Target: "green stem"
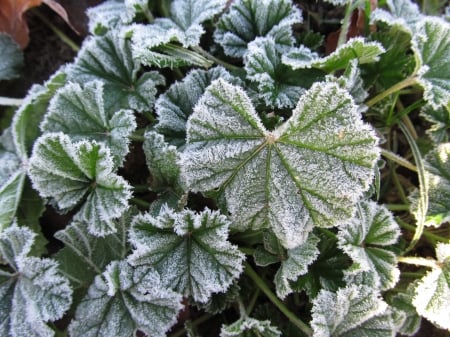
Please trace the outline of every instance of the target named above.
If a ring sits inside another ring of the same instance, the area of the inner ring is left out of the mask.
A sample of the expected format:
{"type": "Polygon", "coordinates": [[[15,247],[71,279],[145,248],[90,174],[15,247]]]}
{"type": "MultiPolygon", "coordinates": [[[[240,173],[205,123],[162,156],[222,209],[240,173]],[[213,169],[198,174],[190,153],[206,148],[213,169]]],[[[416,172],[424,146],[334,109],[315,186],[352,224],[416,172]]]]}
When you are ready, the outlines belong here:
{"type": "Polygon", "coordinates": [[[24,99],[20,99],[4,97],[0,97],[0,106],[21,106],[24,101],[24,99]]]}
{"type": "MultiPolygon", "coordinates": [[[[439,242],[448,243],[450,242],[450,239],[448,238],[443,237],[433,233],[425,229],[423,231],[423,235],[428,239],[434,242],[435,241],[439,242]]],[[[396,220],[402,228],[413,232],[417,229],[414,226],[407,223],[401,219],[397,217],[396,220]]]]}
{"type": "MultiPolygon", "coordinates": [[[[191,325],[192,327],[196,327],[209,320],[212,316],[211,314],[206,314],[202,316],[193,321],[192,321],[191,325]]],[[[178,337],[185,336],[186,332],[186,330],[184,327],[176,332],[168,336],[171,337],[178,337]]]]}
{"type": "Polygon", "coordinates": [[[198,46],[193,46],[192,49],[193,50],[201,55],[207,59],[217,64],[222,66],[230,71],[241,72],[242,70],[241,68],[230,64],[217,58],[206,51],[202,48],[198,46]]]}
{"type": "Polygon", "coordinates": [[[416,172],[418,171],[417,167],[402,157],[390,151],[385,149],[381,149],[381,154],[386,158],[412,171],[416,172]]]}
{"type": "Polygon", "coordinates": [[[367,107],[371,107],[388,96],[402,89],[415,84],[417,83],[417,78],[415,75],[411,75],[411,76],[397,83],[391,87],[372,98],[366,102],[367,107]]]}
{"type": "Polygon", "coordinates": [[[426,275],[424,274],[426,273],[415,272],[402,272],[401,275],[402,277],[409,278],[418,279],[416,278],[421,278],[426,275]]]}
{"type": "Polygon", "coordinates": [[[394,182],[398,194],[404,204],[409,204],[409,201],[404,190],[403,186],[400,181],[397,173],[394,169],[392,172],[392,178],[394,182]]]}
{"type": "Polygon", "coordinates": [[[352,0],[349,0],[346,9],[344,18],[342,22],[340,33],[338,38],[337,47],[338,47],[346,43],[347,39],[347,37],[350,25],[350,20],[354,9],[353,2],[352,0]]]}
{"type": "Polygon", "coordinates": [[[434,268],[437,268],[438,266],[437,262],[435,260],[422,258],[423,257],[408,257],[401,256],[397,257],[398,262],[406,264],[409,264],[419,266],[434,268]]]}
{"type": "Polygon", "coordinates": [[[142,142],[146,141],[145,140],[145,137],[142,135],[133,134],[129,136],[129,139],[133,141],[142,142]]]}
{"type": "Polygon", "coordinates": [[[48,19],[37,10],[36,9],[33,13],[47,26],[66,44],[74,51],[77,52],[80,50],[80,47],[71,39],[63,32],[49,21],[48,19]]]}
{"type": "Polygon", "coordinates": [[[147,192],[150,191],[150,185],[146,184],[141,184],[143,185],[134,185],[133,187],[133,191],[137,193],[143,192],[147,192]]]}
{"type": "Polygon", "coordinates": [[[155,124],[156,120],[154,116],[149,112],[148,111],[144,111],[143,114],[149,122],[153,124],[154,122],[155,124]]]}
{"type": "Polygon", "coordinates": [[[391,211],[409,211],[410,205],[406,204],[385,204],[386,207],[391,211]]]}
{"type": "Polygon", "coordinates": [[[320,231],[330,238],[334,240],[337,240],[337,235],[331,231],[325,228],[320,228],[320,231]]]}
{"type": "Polygon", "coordinates": [[[250,277],[255,283],[258,287],[269,299],[293,324],[308,336],[312,336],[313,332],[311,328],[307,324],[302,321],[292,312],[286,307],[284,303],[280,301],[263,280],[252,268],[248,263],[245,263],[245,271],[246,275],[250,277]]]}
{"type": "Polygon", "coordinates": [[[246,313],[248,317],[251,313],[252,312],[260,293],[260,289],[258,288],[257,288],[254,293],[252,297],[248,306],[247,305],[246,313]]]}
{"type": "Polygon", "coordinates": [[[131,203],[143,208],[147,209],[149,208],[151,204],[146,201],[143,200],[138,198],[131,198],[130,201],[131,203]]]}
{"type": "Polygon", "coordinates": [[[254,251],[254,249],[252,248],[243,247],[239,247],[239,250],[246,255],[253,255],[254,251]]]}

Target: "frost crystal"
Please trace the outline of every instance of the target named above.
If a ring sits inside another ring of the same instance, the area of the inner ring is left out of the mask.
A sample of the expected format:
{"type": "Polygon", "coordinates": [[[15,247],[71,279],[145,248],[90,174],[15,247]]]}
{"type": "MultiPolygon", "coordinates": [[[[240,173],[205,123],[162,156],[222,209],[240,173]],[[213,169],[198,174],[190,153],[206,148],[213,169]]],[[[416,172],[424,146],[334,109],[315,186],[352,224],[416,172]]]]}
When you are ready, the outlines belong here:
{"type": "Polygon", "coordinates": [[[224,325],[221,329],[220,337],[239,337],[243,336],[250,337],[277,337],[281,336],[281,332],[277,328],[270,325],[271,322],[267,320],[263,321],[258,320],[250,317],[240,319],[229,326],[224,325]]]}

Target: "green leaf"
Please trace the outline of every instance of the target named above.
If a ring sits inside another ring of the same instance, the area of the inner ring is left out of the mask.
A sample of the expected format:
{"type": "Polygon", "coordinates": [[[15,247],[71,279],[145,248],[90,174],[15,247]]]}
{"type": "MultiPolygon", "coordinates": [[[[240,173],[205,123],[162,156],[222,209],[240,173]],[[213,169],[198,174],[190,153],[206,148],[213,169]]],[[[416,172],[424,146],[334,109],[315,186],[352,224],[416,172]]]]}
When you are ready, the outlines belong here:
{"type": "Polygon", "coordinates": [[[89,32],[96,35],[102,35],[106,34],[109,30],[116,29],[120,28],[123,24],[122,15],[126,14],[126,6],[122,0],[107,0],[93,7],[88,8],[86,12],[88,19],[88,24],[89,32]]]}
{"type": "Polygon", "coordinates": [[[86,296],[78,306],[75,314],[75,318],[69,326],[69,334],[73,337],[100,337],[123,336],[133,336],[137,329],[149,336],[164,337],[166,332],[176,321],[178,311],[182,308],[180,295],[168,289],[165,289],[161,283],[158,273],[151,268],[146,266],[132,267],[125,261],[114,261],[108,265],[104,273],[96,277],[86,296]]]}
{"type": "Polygon", "coordinates": [[[158,123],[155,130],[164,135],[166,139],[175,145],[180,146],[185,144],[186,132],[186,124],[189,117],[193,112],[194,107],[212,81],[221,78],[225,79],[233,83],[238,82],[223,67],[215,67],[208,70],[193,70],[179,82],[174,83],[167,91],[158,98],[155,105],[155,109],[158,116],[158,123]]]}
{"type": "Polygon", "coordinates": [[[316,81],[323,78],[322,72],[308,69],[295,71],[281,62],[281,55],[277,50],[275,41],[271,36],[263,38],[257,38],[252,42],[248,44],[248,50],[244,56],[244,61],[247,79],[257,83],[258,88],[257,97],[263,100],[266,106],[273,108],[294,108],[297,102],[302,93],[316,81]]]}
{"type": "Polygon", "coordinates": [[[448,303],[450,303],[450,244],[438,243],[436,247],[437,267],[428,272],[426,276],[422,278],[415,289],[415,296],[413,300],[413,304],[419,314],[443,329],[450,330],[450,312],[448,309],[448,303]]]}
{"type": "Polygon", "coordinates": [[[144,73],[140,63],[133,58],[131,48],[131,41],[121,36],[118,31],[110,31],[105,36],[93,37],[88,40],[84,44],[72,66],[68,70],[69,80],[82,84],[95,80],[101,80],[104,84],[104,100],[106,110],[116,111],[120,109],[132,109],[139,112],[151,110],[154,103],[157,90],[156,86],[165,84],[164,78],[158,73],[154,71],[144,73]]]}
{"type": "Polygon", "coordinates": [[[3,231],[0,235],[0,254],[9,263],[13,273],[0,270],[0,292],[2,296],[0,316],[0,332],[2,336],[17,336],[46,337],[55,335],[53,330],[48,327],[45,322],[52,322],[60,319],[70,306],[72,298],[72,292],[67,279],[59,274],[57,264],[54,260],[27,256],[31,249],[34,241],[35,235],[30,229],[13,225],[3,231]]]}
{"type": "Polygon", "coordinates": [[[52,100],[42,123],[41,128],[44,133],[61,132],[69,136],[72,141],[89,140],[94,140],[107,146],[114,157],[114,162],[116,167],[121,166],[128,151],[129,137],[136,127],[136,122],[132,110],[109,111],[105,109],[104,100],[105,91],[103,82],[97,80],[86,83],[82,89],[78,83],[70,83],[58,91],[52,100]]]}
{"type": "MultiPolygon", "coordinates": [[[[429,190],[428,195],[429,201],[425,225],[430,226],[438,227],[442,224],[450,220],[450,163],[449,159],[450,153],[450,143],[444,143],[439,145],[426,156],[424,164],[425,168],[425,179],[429,190]]],[[[418,194],[416,190],[410,195],[411,205],[411,210],[415,211],[418,206],[418,194]]]]}
{"type": "Polygon", "coordinates": [[[338,47],[333,53],[325,57],[319,58],[315,58],[313,54],[305,53],[306,48],[302,46],[299,50],[294,48],[282,57],[282,62],[285,64],[290,66],[294,69],[310,68],[311,67],[330,72],[346,68],[349,62],[354,59],[357,59],[359,64],[363,64],[377,62],[381,54],[385,51],[382,45],[377,42],[366,42],[362,37],[357,37],[351,39],[343,45],[338,47]]]}
{"type": "Polygon", "coordinates": [[[0,59],[0,81],[5,80],[9,80],[20,76],[20,70],[23,65],[24,58],[19,46],[12,38],[12,37],[4,33],[0,33],[0,50],[2,50],[2,55],[0,59]]]}
{"type": "Polygon", "coordinates": [[[237,282],[234,282],[227,290],[226,292],[222,293],[223,292],[217,293],[213,293],[209,300],[205,303],[196,303],[197,306],[202,309],[209,313],[214,314],[218,314],[231,307],[239,300],[240,296],[240,291],[241,289],[237,282]]]}
{"type": "Polygon", "coordinates": [[[383,290],[391,288],[398,282],[400,272],[397,267],[396,255],[386,248],[396,243],[400,234],[399,226],[394,220],[392,215],[384,206],[378,205],[375,202],[369,201],[360,203],[355,217],[345,225],[340,227],[338,235],[338,245],[345,253],[349,255],[358,266],[361,271],[372,271],[376,274],[374,287],[383,290]]]}
{"type": "Polygon", "coordinates": [[[427,17],[419,22],[417,31],[413,36],[412,43],[412,47],[415,54],[417,65],[418,83],[423,87],[425,100],[435,109],[450,104],[450,31],[450,23],[438,18],[427,17]]]}
{"type": "Polygon", "coordinates": [[[371,14],[371,21],[382,22],[391,26],[394,26],[403,30],[409,33],[414,31],[419,20],[423,19],[423,14],[421,13],[419,8],[417,4],[410,0],[387,0],[386,3],[388,7],[389,11],[380,8],[376,8],[371,14]]]}
{"type": "Polygon", "coordinates": [[[124,179],[113,172],[113,159],[108,149],[96,142],[81,141],[77,143],[72,143],[68,136],[61,133],[43,135],[36,142],[30,162],[29,173],[33,186],[43,198],[51,198],[62,211],[69,211],[82,203],[82,207],[74,217],[89,224],[88,228],[91,233],[102,236],[115,232],[116,228],[113,219],[119,218],[128,207],[128,200],[131,196],[130,186],[124,179]]]}
{"type": "Polygon", "coordinates": [[[409,285],[405,292],[400,292],[394,295],[389,302],[393,311],[393,316],[394,322],[397,327],[397,331],[403,335],[413,336],[417,333],[421,325],[421,317],[417,313],[416,309],[412,303],[414,294],[414,289],[417,282],[414,282],[409,285]]]}
{"type": "Polygon", "coordinates": [[[243,57],[247,49],[247,44],[258,37],[271,36],[275,41],[277,49],[281,52],[284,51],[293,44],[293,39],[291,25],[303,22],[302,21],[301,11],[289,0],[240,0],[232,3],[230,7],[229,12],[221,16],[214,34],[215,40],[224,48],[225,54],[234,57],[243,57]]]}
{"type": "Polygon", "coordinates": [[[217,211],[206,210],[198,214],[188,210],[177,213],[165,207],[156,218],[148,213],[136,216],[133,221],[130,236],[130,241],[134,247],[133,253],[128,259],[134,266],[145,265],[154,267],[160,274],[163,286],[168,287],[186,296],[192,297],[195,301],[204,303],[210,299],[212,293],[225,292],[243,270],[242,264],[244,256],[236,247],[227,241],[229,221],[217,211]]]}
{"type": "Polygon", "coordinates": [[[236,230],[270,228],[286,248],[293,248],[305,242],[313,226],[329,227],[341,224],[353,215],[354,207],[359,198],[368,187],[373,177],[373,168],[378,156],[377,139],[370,126],[362,122],[356,106],[348,93],[333,83],[316,83],[301,97],[289,120],[272,132],[265,129],[245,91],[220,79],[210,86],[197,104],[188,122],[187,135],[187,145],[181,157],[181,174],[186,186],[193,191],[210,191],[216,189],[224,196],[236,230]]]}
{"type": "Polygon", "coordinates": [[[247,318],[242,318],[235,322],[229,325],[223,325],[220,333],[220,337],[277,337],[281,336],[281,332],[275,327],[271,326],[271,322],[267,320],[263,321],[258,320],[250,317],[245,317],[247,318]]]}
{"type": "Polygon", "coordinates": [[[436,144],[444,143],[449,141],[450,117],[450,103],[445,106],[442,106],[437,109],[433,109],[432,105],[427,105],[422,108],[420,115],[433,125],[429,128],[426,132],[433,142],[436,144]]]}
{"type": "Polygon", "coordinates": [[[315,337],[378,337],[395,337],[395,332],[390,312],[387,305],[376,291],[368,287],[352,285],[345,288],[341,288],[335,293],[323,290],[319,294],[313,301],[312,316],[311,326],[314,332],[315,337]]]}

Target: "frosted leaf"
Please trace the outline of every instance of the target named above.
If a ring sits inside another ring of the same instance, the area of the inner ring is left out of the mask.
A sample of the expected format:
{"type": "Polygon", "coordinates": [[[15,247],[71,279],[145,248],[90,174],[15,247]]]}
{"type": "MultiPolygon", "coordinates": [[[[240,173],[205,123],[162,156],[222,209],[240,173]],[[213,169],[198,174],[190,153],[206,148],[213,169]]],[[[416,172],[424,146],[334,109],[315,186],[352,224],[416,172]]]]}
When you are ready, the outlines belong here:
{"type": "Polygon", "coordinates": [[[406,31],[410,33],[415,30],[416,23],[423,18],[423,16],[417,4],[410,0],[387,0],[386,3],[388,7],[389,11],[380,8],[376,8],[371,14],[371,22],[382,22],[387,24],[391,26],[397,26],[406,31]]]}
{"type": "Polygon", "coordinates": [[[291,0],[241,0],[234,1],[230,7],[229,12],[221,16],[214,34],[215,40],[224,48],[225,54],[234,57],[243,57],[247,49],[247,44],[258,37],[271,36],[275,41],[277,50],[281,52],[292,46],[293,42],[292,30],[291,25],[303,22],[302,21],[301,11],[293,4],[291,0]]]}
{"type": "Polygon", "coordinates": [[[228,209],[238,230],[270,228],[286,248],[293,248],[305,242],[314,225],[326,227],[335,226],[352,216],[355,203],[368,187],[373,175],[373,167],[378,157],[377,138],[369,125],[363,123],[349,94],[334,83],[316,83],[301,97],[290,119],[273,132],[266,131],[248,97],[243,90],[222,80],[217,80],[210,86],[197,104],[188,122],[187,145],[181,156],[181,174],[186,187],[194,191],[209,191],[217,188],[225,197],[228,209]]]}
{"type": "Polygon", "coordinates": [[[157,90],[156,86],[165,84],[164,78],[158,73],[154,71],[146,72],[142,72],[142,68],[138,61],[134,60],[131,50],[131,41],[125,38],[118,31],[111,31],[105,35],[88,39],[84,44],[72,66],[68,70],[69,80],[83,84],[90,81],[97,80],[104,82],[104,97],[105,107],[107,110],[116,111],[120,109],[133,109],[139,112],[151,110],[154,103],[157,90]]]}
{"type": "Polygon", "coordinates": [[[2,55],[0,59],[0,81],[5,80],[9,80],[20,76],[20,68],[22,67],[24,58],[19,46],[13,39],[10,35],[4,33],[0,33],[0,50],[2,51],[2,55]]]}
{"type": "Polygon", "coordinates": [[[142,14],[146,16],[149,11],[148,0],[125,0],[124,4],[125,6],[125,12],[122,13],[121,16],[122,21],[127,24],[131,23],[133,20],[137,15],[142,14]]]}
{"type": "Polygon", "coordinates": [[[58,133],[42,135],[36,142],[30,162],[29,173],[34,188],[40,193],[41,197],[53,199],[62,211],[68,211],[79,205],[83,204],[74,218],[89,223],[89,231],[94,234],[102,236],[116,231],[113,219],[120,217],[128,207],[128,200],[131,196],[130,186],[124,179],[113,172],[113,160],[108,149],[96,142],[81,141],[77,143],[72,143],[67,135],[58,133]]]}
{"type": "Polygon", "coordinates": [[[293,292],[289,281],[296,281],[298,277],[307,273],[308,271],[308,266],[317,259],[319,252],[317,245],[319,240],[314,234],[310,234],[306,242],[297,247],[287,250],[287,259],[282,262],[280,267],[275,276],[274,281],[276,288],[276,293],[279,298],[283,299],[288,295],[293,292]]]}
{"type": "Polygon", "coordinates": [[[220,336],[221,337],[277,337],[281,336],[281,333],[276,327],[272,326],[269,320],[262,321],[249,317],[245,317],[247,318],[242,318],[235,322],[229,325],[223,325],[221,329],[220,336]]]}
{"type": "Polygon", "coordinates": [[[67,279],[58,273],[58,265],[54,260],[27,256],[31,249],[36,235],[29,229],[13,225],[0,233],[0,251],[3,257],[10,265],[14,272],[10,274],[0,270],[0,293],[2,297],[0,307],[6,311],[0,311],[1,322],[0,327],[1,336],[11,336],[50,337],[54,335],[53,330],[48,327],[45,322],[59,320],[69,308],[72,300],[72,290],[67,279]]]}
{"type": "Polygon", "coordinates": [[[166,139],[170,139],[177,145],[181,145],[185,143],[186,133],[186,125],[188,117],[193,113],[193,109],[199,99],[213,80],[220,78],[226,79],[227,81],[234,82],[236,81],[223,67],[215,67],[208,70],[202,70],[196,69],[191,71],[184,77],[182,81],[174,83],[167,91],[158,98],[155,105],[155,109],[158,116],[158,123],[155,129],[166,136],[166,139]]]}
{"type": "Polygon", "coordinates": [[[327,56],[319,58],[313,58],[308,62],[304,57],[304,46],[300,51],[294,48],[282,57],[282,62],[287,65],[291,66],[293,69],[308,68],[312,67],[315,68],[330,72],[341,69],[345,69],[350,61],[357,58],[359,64],[364,64],[378,61],[380,55],[386,51],[381,44],[375,41],[371,42],[367,42],[361,37],[355,37],[346,42],[345,44],[338,47],[334,52],[327,56]]]}
{"type": "Polygon", "coordinates": [[[275,41],[271,36],[263,38],[257,38],[252,42],[248,44],[248,50],[244,56],[244,61],[247,79],[257,83],[258,89],[256,94],[258,98],[264,100],[266,106],[273,108],[294,108],[301,94],[317,80],[321,77],[322,73],[311,70],[306,70],[294,71],[288,66],[281,63],[281,54],[277,51],[275,41]]]}
{"type": "Polygon", "coordinates": [[[435,144],[439,144],[441,143],[448,142],[450,138],[449,136],[450,122],[450,101],[446,106],[442,106],[437,109],[434,109],[429,105],[424,106],[421,111],[420,115],[432,124],[430,128],[426,132],[435,144]]]}
{"type": "Polygon", "coordinates": [[[209,313],[214,314],[218,314],[230,307],[232,307],[238,300],[240,296],[240,291],[241,289],[237,282],[234,282],[227,290],[226,292],[222,293],[213,293],[209,300],[205,303],[196,303],[197,306],[202,309],[209,313]]]}
{"type": "MultiPolygon", "coordinates": [[[[429,202],[426,217],[425,225],[430,226],[438,227],[442,224],[450,220],[450,162],[449,158],[450,154],[450,143],[442,143],[428,153],[424,160],[425,172],[425,182],[428,186],[428,194],[429,202]]],[[[417,213],[418,201],[418,194],[416,190],[409,198],[412,202],[410,207],[413,214],[417,213]]]]}
{"type": "Polygon", "coordinates": [[[180,155],[176,147],[167,143],[164,138],[164,136],[154,131],[147,131],[144,136],[145,139],[143,144],[143,148],[146,158],[146,162],[152,177],[152,189],[165,188],[169,186],[173,187],[180,192],[179,170],[180,171],[178,163],[180,155]]]}
{"type": "MultiPolygon", "coordinates": [[[[4,183],[0,183],[0,206],[1,204],[0,213],[0,232],[10,224],[16,214],[21,198],[26,175],[24,170],[20,169],[20,170],[10,176],[4,183]]],[[[0,166],[4,158],[1,157],[1,150],[0,153],[0,166]]]]}
{"type": "Polygon", "coordinates": [[[240,275],[243,269],[242,264],[244,257],[237,247],[227,242],[229,221],[217,211],[207,210],[197,214],[187,209],[177,214],[166,207],[161,209],[160,214],[156,217],[146,214],[135,216],[130,233],[130,241],[135,248],[129,260],[134,266],[145,265],[154,267],[160,274],[163,286],[168,287],[186,296],[192,297],[195,301],[204,303],[211,297],[212,293],[225,292],[236,278],[240,275]]]}
{"type": "Polygon", "coordinates": [[[323,289],[313,301],[312,316],[311,326],[316,337],[395,337],[395,332],[391,314],[387,305],[375,290],[365,286],[360,286],[352,285],[345,288],[341,288],[335,293],[323,289]]]}
{"type": "Polygon", "coordinates": [[[338,235],[338,244],[341,249],[352,258],[362,271],[372,271],[376,274],[374,287],[384,290],[391,288],[395,285],[399,278],[399,271],[396,265],[396,255],[386,248],[396,243],[400,234],[399,226],[395,221],[391,213],[383,206],[378,205],[374,202],[368,201],[359,204],[355,217],[346,224],[340,227],[338,235]]]}
{"type": "Polygon", "coordinates": [[[95,278],[94,283],[90,286],[87,294],[78,306],[75,314],[75,318],[69,326],[69,333],[71,337],[100,337],[123,336],[133,336],[135,331],[139,330],[149,336],[160,337],[166,337],[165,333],[176,321],[178,311],[182,308],[180,295],[166,288],[161,284],[159,275],[153,268],[144,266],[132,267],[125,261],[114,261],[108,265],[105,272],[95,278]]]}
{"type": "Polygon", "coordinates": [[[106,111],[104,104],[104,86],[102,82],[95,80],[84,85],[83,89],[78,83],[70,83],[58,91],[50,103],[48,110],[40,127],[44,133],[57,132],[62,132],[70,137],[71,141],[78,141],[86,139],[90,140],[94,140],[107,146],[114,157],[114,162],[116,167],[121,166],[125,157],[128,152],[129,137],[136,127],[136,122],[132,110],[106,111]]]}
{"type": "Polygon", "coordinates": [[[440,106],[450,104],[450,23],[438,18],[430,17],[426,17],[418,23],[417,32],[413,35],[412,46],[416,59],[418,71],[418,83],[424,88],[424,98],[432,107],[436,109],[440,106]]]}
{"type": "Polygon", "coordinates": [[[325,0],[325,2],[327,2],[336,6],[343,6],[349,3],[349,0],[325,0]]]}
{"type": "Polygon", "coordinates": [[[119,28],[123,23],[121,17],[126,10],[126,6],[122,0],[109,0],[87,9],[88,23],[89,32],[92,34],[101,35],[105,34],[108,30],[119,28]]]}
{"type": "Polygon", "coordinates": [[[414,290],[416,283],[415,281],[414,283],[410,284],[406,290],[406,292],[400,292],[394,295],[390,301],[389,305],[390,304],[393,312],[393,316],[394,322],[397,328],[396,329],[400,334],[405,335],[412,336],[417,333],[421,325],[421,319],[412,303],[414,290]]]}
{"type": "Polygon", "coordinates": [[[420,281],[415,289],[415,295],[413,299],[413,304],[419,314],[443,329],[450,330],[450,311],[448,310],[450,301],[450,244],[438,243],[436,247],[437,267],[428,272],[420,281]]]}

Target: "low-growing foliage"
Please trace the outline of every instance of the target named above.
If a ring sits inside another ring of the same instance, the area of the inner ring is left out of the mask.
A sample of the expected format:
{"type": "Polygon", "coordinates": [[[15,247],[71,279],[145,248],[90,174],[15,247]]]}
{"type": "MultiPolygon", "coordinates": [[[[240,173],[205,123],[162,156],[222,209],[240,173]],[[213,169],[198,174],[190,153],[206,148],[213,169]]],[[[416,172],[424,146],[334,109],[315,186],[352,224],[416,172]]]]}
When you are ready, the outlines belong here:
{"type": "MultiPolygon", "coordinates": [[[[110,0],[88,10],[90,34],[73,63],[64,66],[43,85],[34,85],[0,138],[0,335],[5,336],[47,337],[52,336],[89,337],[170,336],[361,336],[374,337],[416,334],[423,317],[440,329],[450,330],[450,243],[447,231],[450,214],[450,146],[447,133],[450,126],[450,26],[447,16],[428,16],[409,0],[382,0],[375,10],[367,0],[330,0],[320,5],[336,9],[343,17],[337,48],[327,56],[322,52],[320,32],[314,31],[314,4],[291,0],[158,0],[110,0]],[[364,13],[365,33],[348,39],[347,35],[353,12],[364,13]],[[56,233],[47,232],[44,212],[66,214],[56,233]],[[416,247],[428,246],[429,257],[416,247]]],[[[21,55],[6,35],[0,35],[6,54],[0,61],[0,80],[16,77],[21,55]]]]}

